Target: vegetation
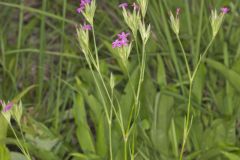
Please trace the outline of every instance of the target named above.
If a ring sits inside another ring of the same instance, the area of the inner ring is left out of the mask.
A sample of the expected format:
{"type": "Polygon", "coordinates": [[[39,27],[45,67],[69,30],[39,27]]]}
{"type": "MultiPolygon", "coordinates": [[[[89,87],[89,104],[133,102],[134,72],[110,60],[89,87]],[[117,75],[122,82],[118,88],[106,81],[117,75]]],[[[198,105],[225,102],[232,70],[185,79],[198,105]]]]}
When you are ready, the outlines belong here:
{"type": "Polygon", "coordinates": [[[0,105],[0,160],[143,160],[240,160],[239,126],[240,108],[240,27],[239,14],[240,0],[219,0],[184,1],[174,0],[147,0],[125,1],[111,0],[51,1],[44,0],[40,1],[30,0],[19,1],[15,0],[1,0],[0,5],[0,105]]]}

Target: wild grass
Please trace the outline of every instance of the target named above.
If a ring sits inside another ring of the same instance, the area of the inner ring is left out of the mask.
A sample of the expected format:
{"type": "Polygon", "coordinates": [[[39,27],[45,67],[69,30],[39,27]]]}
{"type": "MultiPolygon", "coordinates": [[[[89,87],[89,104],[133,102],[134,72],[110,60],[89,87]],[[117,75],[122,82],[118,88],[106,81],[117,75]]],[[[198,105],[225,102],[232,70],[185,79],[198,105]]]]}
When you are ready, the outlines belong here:
{"type": "Polygon", "coordinates": [[[94,17],[94,33],[89,30],[89,48],[94,60],[98,55],[98,61],[95,66],[93,61],[88,62],[79,44],[75,25],[84,24],[83,16],[75,12],[80,2],[60,1],[19,1],[15,0],[7,1],[1,0],[0,5],[0,98],[6,101],[22,102],[23,112],[20,125],[13,118],[10,127],[4,117],[0,115],[0,160],[19,160],[28,158],[43,160],[75,159],[85,160],[89,159],[114,160],[162,160],[179,159],[194,160],[238,160],[240,156],[239,142],[240,70],[240,57],[239,0],[218,0],[186,1],[170,0],[149,0],[147,14],[143,22],[146,26],[151,24],[151,34],[145,48],[140,32],[131,36],[132,48],[126,64],[116,52],[111,43],[116,39],[118,33],[132,31],[125,22],[121,9],[117,7],[122,1],[113,0],[109,1],[105,0],[97,1],[97,8],[94,17]],[[230,7],[230,12],[224,18],[223,23],[213,42],[208,46],[212,39],[212,31],[210,19],[212,9],[218,10],[224,6],[230,7]],[[169,12],[174,12],[177,7],[181,8],[180,20],[180,31],[177,35],[172,31],[169,12]],[[198,70],[193,81],[189,78],[188,69],[192,73],[197,66],[198,70]],[[204,52],[207,47],[206,57],[198,64],[200,55],[204,52]],[[188,126],[185,121],[187,114],[188,126]]]}

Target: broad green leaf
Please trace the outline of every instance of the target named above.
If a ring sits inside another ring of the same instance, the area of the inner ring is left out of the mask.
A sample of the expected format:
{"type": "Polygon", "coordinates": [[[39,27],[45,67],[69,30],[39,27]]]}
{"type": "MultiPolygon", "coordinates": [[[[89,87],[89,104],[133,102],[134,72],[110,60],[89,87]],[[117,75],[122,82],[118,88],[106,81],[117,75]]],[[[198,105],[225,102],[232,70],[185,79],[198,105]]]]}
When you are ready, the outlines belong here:
{"type": "Polygon", "coordinates": [[[158,83],[161,87],[166,85],[167,84],[166,77],[165,69],[164,64],[162,59],[158,54],[157,59],[157,81],[158,83]]]}
{"type": "Polygon", "coordinates": [[[134,95],[133,91],[136,92],[139,78],[139,69],[138,67],[132,72],[134,73],[130,73],[131,76],[127,83],[123,93],[119,99],[120,106],[122,110],[123,119],[125,127],[127,124],[129,119],[130,113],[134,104],[134,95]]]}
{"type": "Polygon", "coordinates": [[[155,104],[155,108],[153,118],[153,124],[151,132],[151,135],[154,148],[162,153],[162,154],[167,155],[171,152],[169,152],[169,147],[170,143],[168,139],[169,139],[169,132],[171,121],[171,111],[174,103],[174,99],[170,96],[158,93],[156,97],[155,104]]]}
{"type": "Polygon", "coordinates": [[[92,134],[87,121],[87,116],[83,99],[82,95],[78,94],[75,96],[74,103],[73,114],[75,121],[76,125],[77,123],[77,128],[76,132],[78,140],[79,143],[83,151],[87,153],[95,153],[95,150],[93,138],[92,134]]]}
{"type": "Polygon", "coordinates": [[[8,150],[6,146],[5,145],[1,145],[0,143],[0,160],[10,160],[10,155],[8,150]]]}
{"type": "Polygon", "coordinates": [[[15,152],[10,152],[11,160],[27,160],[27,159],[23,154],[15,152]]]}
{"type": "Polygon", "coordinates": [[[96,155],[92,154],[88,154],[76,153],[71,153],[71,156],[76,157],[80,158],[78,159],[81,160],[100,160],[100,157],[96,155]]]}
{"type": "MultiPolygon", "coordinates": [[[[109,147],[108,143],[109,144],[107,137],[108,138],[109,135],[107,133],[108,129],[108,125],[106,121],[105,114],[103,114],[100,118],[99,120],[98,118],[98,124],[96,132],[96,150],[97,154],[101,156],[101,157],[105,157],[107,155],[108,151],[108,145],[109,147]],[[108,136],[106,136],[107,134],[108,136]]],[[[114,140],[113,141],[114,143],[114,140]]]]}
{"type": "Polygon", "coordinates": [[[227,160],[239,160],[240,159],[240,155],[238,155],[231,153],[223,151],[222,150],[222,154],[227,158],[229,159],[227,160]]]}
{"type": "Polygon", "coordinates": [[[192,93],[193,91],[193,96],[196,100],[198,104],[201,104],[202,98],[204,87],[206,76],[206,69],[204,65],[202,64],[201,64],[197,73],[194,81],[193,86],[192,93]]]}
{"type": "Polygon", "coordinates": [[[222,77],[223,75],[225,79],[227,79],[234,88],[235,89],[239,92],[240,92],[240,75],[233,71],[234,70],[229,69],[222,64],[214,60],[208,59],[207,58],[207,62],[209,66],[210,66],[217,71],[222,74],[222,77]]]}
{"type": "Polygon", "coordinates": [[[0,125],[1,123],[0,128],[0,140],[5,139],[7,134],[8,123],[1,113],[0,114],[0,125]]]}
{"type": "Polygon", "coordinates": [[[13,99],[13,102],[17,102],[21,100],[20,99],[24,96],[31,90],[36,87],[36,85],[32,85],[30,86],[25,89],[18,95],[13,99]]]}

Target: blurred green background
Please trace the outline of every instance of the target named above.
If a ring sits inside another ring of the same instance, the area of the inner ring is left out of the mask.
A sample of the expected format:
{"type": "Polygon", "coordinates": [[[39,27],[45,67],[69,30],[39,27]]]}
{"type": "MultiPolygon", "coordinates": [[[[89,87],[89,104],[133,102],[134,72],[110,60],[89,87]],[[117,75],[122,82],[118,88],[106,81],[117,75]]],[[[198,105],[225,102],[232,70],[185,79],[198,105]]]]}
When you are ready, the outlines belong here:
{"type": "MultiPolygon", "coordinates": [[[[188,85],[187,74],[179,44],[169,25],[169,11],[174,10],[178,7],[182,8],[180,18],[181,23],[180,36],[182,40],[192,67],[196,64],[200,54],[204,51],[212,36],[209,19],[212,9],[219,9],[223,6],[229,7],[231,11],[225,18],[223,25],[219,33],[209,51],[207,59],[201,66],[195,81],[193,89],[193,103],[191,113],[193,117],[193,123],[184,154],[186,160],[240,160],[239,126],[240,108],[240,0],[149,0],[149,5],[146,23],[150,23],[152,27],[152,33],[147,49],[148,61],[141,100],[142,106],[138,123],[136,151],[136,160],[173,160],[178,158],[182,140],[183,122],[187,107],[188,85]]],[[[24,106],[24,115],[22,122],[24,132],[31,155],[39,160],[81,159],[99,159],[106,160],[108,156],[108,148],[106,136],[106,122],[100,100],[95,90],[94,83],[78,44],[76,35],[75,24],[84,23],[83,17],[75,12],[80,1],[54,0],[0,0],[0,99],[10,100],[33,85],[37,85],[22,98],[24,106]]],[[[97,9],[95,19],[95,24],[97,43],[101,59],[101,66],[103,74],[108,78],[111,71],[115,73],[118,79],[119,91],[122,95],[123,104],[128,104],[129,98],[128,92],[124,93],[124,76],[120,71],[112,54],[111,43],[118,32],[129,30],[123,20],[121,12],[117,5],[123,1],[111,0],[97,0],[97,9]]],[[[19,160],[23,157],[19,154],[13,134],[9,131],[7,140],[1,143],[6,143],[14,160],[19,160]]],[[[118,134],[118,128],[115,128],[114,153],[116,160],[122,160],[121,153],[118,149],[122,140],[118,134]]],[[[132,53],[133,59],[137,53],[132,53]]],[[[21,134],[16,126],[16,131],[21,134]]],[[[135,64],[131,64],[133,69],[135,64]]]]}

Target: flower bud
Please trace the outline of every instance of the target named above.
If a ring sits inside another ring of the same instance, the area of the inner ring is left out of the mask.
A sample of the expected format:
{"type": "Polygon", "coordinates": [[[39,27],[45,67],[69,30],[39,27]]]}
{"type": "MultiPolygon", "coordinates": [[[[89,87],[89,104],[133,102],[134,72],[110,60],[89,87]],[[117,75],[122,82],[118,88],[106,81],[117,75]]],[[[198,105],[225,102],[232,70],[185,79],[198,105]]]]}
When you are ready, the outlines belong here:
{"type": "Polygon", "coordinates": [[[13,109],[12,112],[13,117],[16,121],[18,124],[19,125],[21,125],[21,119],[23,111],[22,107],[22,103],[20,100],[19,104],[16,104],[13,109]]]}
{"type": "Polygon", "coordinates": [[[85,25],[82,26],[81,24],[80,26],[76,27],[77,32],[77,36],[80,46],[80,47],[82,51],[85,54],[86,58],[89,52],[89,28],[91,27],[88,27],[85,25]]]}
{"type": "Polygon", "coordinates": [[[136,10],[133,11],[133,13],[128,12],[124,7],[123,10],[123,16],[126,23],[131,30],[135,39],[137,36],[137,32],[139,28],[139,24],[140,20],[141,19],[138,11],[136,10]]]}
{"type": "Polygon", "coordinates": [[[142,40],[144,44],[146,44],[150,36],[150,27],[151,29],[150,23],[146,29],[146,27],[144,23],[140,22],[139,25],[139,29],[142,40]]]}
{"type": "Polygon", "coordinates": [[[179,16],[180,12],[180,8],[177,8],[176,13],[176,14],[175,18],[172,12],[170,12],[170,19],[171,27],[176,35],[180,34],[179,33],[180,27],[179,16]]]}
{"type": "Polygon", "coordinates": [[[114,89],[115,85],[115,79],[113,74],[111,72],[110,79],[110,86],[112,90],[114,89]]]}
{"type": "Polygon", "coordinates": [[[219,15],[216,10],[212,10],[211,12],[211,16],[210,18],[211,24],[213,35],[213,37],[215,37],[219,30],[222,24],[224,16],[229,12],[229,8],[225,7],[223,7],[222,9],[221,7],[221,12],[219,15]]]}
{"type": "Polygon", "coordinates": [[[93,21],[96,9],[96,4],[95,0],[92,0],[91,3],[87,3],[85,6],[85,8],[83,12],[82,13],[85,19],[92,25],[93,25],[93,21]]]}
{"type": "Polygon", "coordinates": [[[137,0],[138,4],[139,4],[142,17],[145,18],[148,6],[148,0],[137,0]]]}

